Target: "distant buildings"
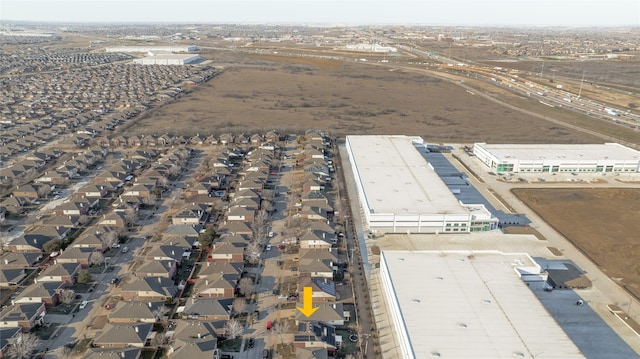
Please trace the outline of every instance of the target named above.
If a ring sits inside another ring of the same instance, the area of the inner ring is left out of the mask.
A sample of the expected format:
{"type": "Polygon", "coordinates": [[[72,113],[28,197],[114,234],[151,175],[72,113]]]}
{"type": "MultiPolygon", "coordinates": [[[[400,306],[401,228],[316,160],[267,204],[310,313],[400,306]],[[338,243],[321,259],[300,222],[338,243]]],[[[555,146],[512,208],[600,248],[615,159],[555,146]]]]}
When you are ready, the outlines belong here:
{"type": "Polygon", "coordinates": [[[187,46],[121,46],[107,47],[105,52],[120,52],[129,53],[136,52],[140,53],[151,52],[165,52],[169,53],[190,52],[197,51],[197,46],[193,45],[187,46]]]}
{"type": "Polygon", "coordinates": [[[393,53],[397,52],[397,49],[393,47],[378,45],[380,44],[354,44],[350,45],[346,45],[346,49],[352,51],[368,52],[381,53],[388,53],[392,52],[393,53]]]}

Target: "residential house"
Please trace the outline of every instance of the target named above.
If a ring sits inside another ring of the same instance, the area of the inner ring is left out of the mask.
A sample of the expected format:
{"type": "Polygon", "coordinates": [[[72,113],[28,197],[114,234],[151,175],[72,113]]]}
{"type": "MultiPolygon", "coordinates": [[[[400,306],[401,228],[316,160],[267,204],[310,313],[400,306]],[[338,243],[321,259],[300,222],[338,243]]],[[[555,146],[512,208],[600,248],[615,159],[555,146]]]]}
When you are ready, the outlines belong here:
{"type": "Polygon", "coordinates": [[[54,263],[42,272],[35,280],[36,283],[53,282],[61,282],[67,285],[71,285],[75,284],[77,277],[79,272],[82,267],[79,263],[54,263]]]}
{"type": "Polygon", "coordinates": [[[17,338],[22,331],[20,327],[5,327],[3,325],[0,329],[0,358],[6,358],[9,348],[17,338]]]}
{"type": "Polygon", "coordinates": [[[68,215],[70,216],[55,216],[47,219],[43,221],[43,226],[61,227],[74,228],[79,227],[81,224],[79,216],[74,216],[68,215]]]}
{"type": "Polygon", "coordinates": [[[38,192],[39,188],[34,185],[28,184],[19,187],[13,191],[13,196],[15,197],[19,197],[28,199],[31,202],[35,202],[40,196],[38,192]]]}
{"type": "Polygon", "coordinates": [[[93,348],[89,348],[82,358],[83,359],[141,359],[141,348],[127,348],[109,349],[93,348]]]}
{"type": "Polygon", "coordinates": [[[224,321],[210,322],[195,320],[180,320],[173,331],[168,332],[168,336],[170,340],[170,345],[168,351],[169,358],[216,358],[215,354],[217,346],[217,337],[224,335],[223,325],[224,321]]]}
{"type": "Polygon", "coordinates": [[[71,246],[81,248],[92,248],[97,251],[102,252],[109,248],[107,246],[100,236],[100,235],[95,232],[85,234],[91,231],[87,230],[78,238],[72,242],[71,246]]]}
{"type": "Polygon", "coordinates": [[[218,229],[217,233],[221,234],[225,233],[237,235],[251,235],[252,231],[250,225],[250,223],[238,221],[225,221],[218,229]]]}
{"type": "Polygon", "coordinates": [[[204,278],[207,276],[217,273],[228,275],[236,275],[239,277],[242,272],[244,267],[244,263],[234,262],[204,262],[200,264],[200,270],[198,273],[198,278],[204,278]]]}
{"type": "Polygon", "coordinates": [[[80,188],[75,194],[80,197],[95,198],[102,198],[106,197],[109,191],[109,187],[108,187],[103,184],[92,184],[90,183],[80,188]]]}
{"type": "Polygon", "coordinates": [[[248,222],[250,223],[254,221],[255,217],[255,211],[251,209],[244,207],[231,207],[226,214],[227,216],[227,221],[235,221],[248,222]]]}
{"type": "Polygon", "coordinates": [[[305,287],[312,287],[312,294],[313,302],[334,302],[341,298],[337,298],[337,294],[335,285],[334,281],[328,278],[313,278],[309,276],[300,276],[298,282],[298,291],[301,298],[305,287]]]}
{"type": "Polygon", "coordinates": [[[206,276],[199,276],[195,284],[192,292],[199,298],[233,298],[235,289],[236,283],[239,278],[238,274],[231,274],[213,273],[206,276]]]}
{"type": "MultiPolygon", "coordinates": [[[[319,348],[317,347],[300,347],[295,350],[296,355],[296,359],[329,359],[329,355],[326,347],[319,348]]],[[[333,358],[333,356],[330,357],[333,358]]]]}
{"type": "Polygon", "coordinates": [[[133,347],[138,348],[143,348],[152,336],[153,323],[135,324],[115,324],[107,323],[100,332],[96,333],[93,342],[93,346],[101,348],[129,348],[133,347]]]}
{"type": "Polygon", "coordinates": [[[3,266],[0,270],[0,288],[5,288],[17,286],[26,277],[26,273],[25,269],[11,268],[4,268],[3,266]]]}
{"type": "Polygon", "coordinates": [[[54,208],[53,211],[54,214],[60,216],[60,215],[67,216],[80,216],[85,215],[89,212],[90,206],[87,202],[77,198],[74,198],[67,202],[59,205],[54,208]]]}
{"type": "Polygon", "coordinates": [[[311,248],[326,249],[330,248],[335,242],[335,234],[322,231],[310,230],[305,233],[301,235],[299,239],[300,247],[306,249],[311,248]]]}
{"type": "Polygon", "coordinates": [[[297,312],[296,316],[296,320],[298,323],[305,322],[322,322],[328,324],[332,326],[343,326],[345,322],[344,312],[342,303],[322,303],[317,306],[318,310],[308,317],[301,313],[302,312],[297,312]]]}
{"type": "Polygon", "coordinates": [[[0,311],[0,322],[2,328],[13,327],[21,327],[23,332],[28,332],[35,326],[44,324],[44,317],[46,313],[45,305],[42,301],[38,303],[16,303],[18,304],[8,306],[0,311]]]}
{"type": "Polygon", "coordinates": [[[178,265],[180,265],[184,257],[186,251],[181,247],[174,246],[170,245],[154,245],[144,256],[145,259],[158,261],[159,260],[172,260],[176,261],[178,265]]]}
{"type": "Polygon", "coordinates": [[[219,299],[221,298],[189,298],[182,310],[180,307],[177,311],[182,313],[182,315],[188,319],[193,319],[207,321],[225,321],[230,319],[230,312],[233,299],[229,298],[219,299]]]}
{"type": "Polygon", "coordinates": [[[301,258],[299,266],[299,272],[301,276],[306,275],[313,277],[320,277],[332,279],[334,272],[332,264],[330,260],[315,259],[313,260],[302,260],[301,258]]]}
{"type": "Polygon", "coordinates": [[[104,214],[102,218],[98,220],[98,224],[104,226],[115,228],[126,228],[127,224],[126,213],[121,211],[113,211],[108,214],[104,214]]]}
{"type": "Polygon", "coordinates": [[[46,307],[52,307],[57,305],[59,301],[59,293],[64,287],[64,282],[42,282],[32,284],[26,287],[16,298],[12,300],[12,305],[18,304],[37,303],[44,303],[46,307]]]}
{"type": "Polygon", "coordinates": [[[108,322],[114,324],[124,324],[147,323],[154,323],[161,318],[160,317],[164,308],[165,302],[161,301],[149,302],[118,301],[115,305],[115,307],[108,316],[108,322]]]}
{"type": "Polygon", "coordinates": [[[163,301],[174,297],[178,290],[173,281],[170,279],[162,277],[137,277],[132,280],[124,283],[121,286],[123,300],[144,301],[163,301]]]}
{"type": "Polygon", "coordinates": [[[91,263],[91,259],[92,255],[96,252],[95,248],[68,247],[55,259],[55,263],[75,263],[80,264],[82,268],[88,268],[91,263]]]}
{"type": "Polygon", "coordinates": [[[178,262],[172,259],[165,259],[161,260],[155,260],[149,261],[145,259],[139,268],[137,268],[134,274],[138,277],[163,277],[171,279],[176,272],[178,262]]]}
{"type": "Polygon", "coordinates": [[[24,199],[20,197],[16,197],[12,195],[12,196],[7,198],[0,203],[0,206],[4,207],[6,212],[13,214],[21,214],[23,209],[23,206],[26,204],[24,199]]]}
{"type": "Polygon", "coordinates": [[[182,208],[179,212],[172,217],[172,223],[175,224],[198,225],[197,224],[206,222],[209,214],[205,211],[209,206],[193,203],[191,203],[182,208]]]}
{"type": "Polygon", "coordinates": [[[226,242],[217,242],[213,244],[207,260],[213,261],[242,262],[244,261],[244,248],[235,246],[234,244],[226,242]]]}
{"type": "Polygon", "coordinates": [[[295,336],[293,346],[297,356],[299,355],[305,358],[308,353],[312,353],[322,358],[327,355],[331,358],[335,357],[337,348],[342,347],[342,336],[336,334],[335,326],[322,322],[300,322],[298,328],[299,332],[295,336]]]}
{"type": "Polygon", "coordinates": [[[7,251],[0,256],[0,263],[3,269],[22,269],[36,266],[40,261],[43,257],[41,253],[35,252],[23,252],[7,251]]]}

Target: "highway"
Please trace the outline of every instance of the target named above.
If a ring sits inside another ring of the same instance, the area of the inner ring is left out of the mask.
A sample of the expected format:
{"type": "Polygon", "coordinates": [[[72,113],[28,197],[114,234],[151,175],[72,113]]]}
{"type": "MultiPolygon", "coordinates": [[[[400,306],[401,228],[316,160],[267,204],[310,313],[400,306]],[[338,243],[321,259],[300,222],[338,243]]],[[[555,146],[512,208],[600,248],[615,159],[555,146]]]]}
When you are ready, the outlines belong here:
{"type": "Polygon", "coordinates": [[[586,98],[568,91],[543,85],[533,81],[523,79],[516,74],[510,73],[502,69],[493,68],[484,66],[474,65],[459,60],[446,57],[436,53],[420,49],[414,46],[395,45],[399,48],[413,55],[427,60],[440,62],[439,70],[463,73],[474,74],[475,78],[523,96],[535,99],[541,103],[551,107],[558,107],[570,110],[595,119],[607,121],[638,130],[640,129],[640,115],[635,114],[630,111],[613,108],[609,105],[593,99],[586,98]]]}

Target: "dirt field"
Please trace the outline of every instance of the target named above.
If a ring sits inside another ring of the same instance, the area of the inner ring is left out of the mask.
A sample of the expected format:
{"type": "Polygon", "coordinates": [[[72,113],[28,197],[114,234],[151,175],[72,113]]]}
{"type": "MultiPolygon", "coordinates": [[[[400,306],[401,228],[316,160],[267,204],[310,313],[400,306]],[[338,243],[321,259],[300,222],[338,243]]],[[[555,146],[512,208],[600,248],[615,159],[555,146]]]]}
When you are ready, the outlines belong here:
{"type": "MultiPolygon", "coordinates": [[[[480,141],[522,143],[574,143],[603,142],[595,138],[519,113],[467,93],[462,89],[445,81],[419,74],[364,64],[343,63],[332,60],[322,61],[290,57],[242,55],[237,66],[226,69],[222,74],[173,103],[152,111],[135,126],[135,131],[142,134],[171,132],[189,134],[201,133],[250,132],[277,129],[285,131],[300,131],[310,128],[319,128],[334,135],[353,134],[406,134],[423,135],[428,141],[465,143],[480,141]]],[[[226,53],[224,62],[231,61],[226,53]]]]}
{"type": "Polygon", "coordinates": [[[591,258],[611,278],[624,286],[638,298],[640,294],[640,243],[638,236],[640,229],[640,190],[636,189],[514,189],[513,193],[591,258]]]}

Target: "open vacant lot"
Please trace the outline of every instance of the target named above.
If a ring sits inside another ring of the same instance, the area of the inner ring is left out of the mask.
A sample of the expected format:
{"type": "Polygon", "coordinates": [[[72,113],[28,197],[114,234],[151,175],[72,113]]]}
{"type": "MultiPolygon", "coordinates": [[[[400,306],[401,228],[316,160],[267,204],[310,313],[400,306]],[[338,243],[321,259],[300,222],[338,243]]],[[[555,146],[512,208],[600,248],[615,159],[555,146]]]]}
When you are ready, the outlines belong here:
{"type": "Polygon", "coordinates": [[[640,297],[640,243],[638,239],[640,228],[640,190],[636,189],[514,189],[513,193],[591,258],[609,277],[623,285],[637,297],[640,297]]]}
{"type": "Polygon", "coordinates": [[[334,135],[353,134],[408,134],[424,136],[428,141],[465,143],[482,141],[498,143],[578,143],[603,142],[596,138],[508,109],[469,93],[454,84],[424,75],[392,68],[360,63],[347,63],[331,60],[321,61],[295,57],[261,56],[239,54],[238,66],[228,67],[222,74],[170,104],[151,111],[134,128],[139,134],[168,132],[189,134],[202,133],[245,132],[252,133],[266,130],[301,131],[310,128],[323,129],[334,135]]]}

